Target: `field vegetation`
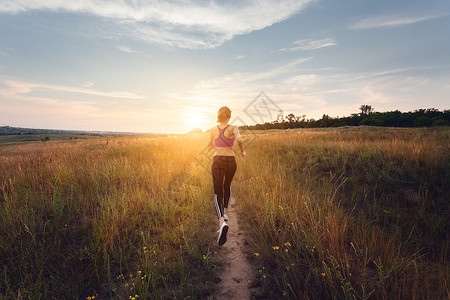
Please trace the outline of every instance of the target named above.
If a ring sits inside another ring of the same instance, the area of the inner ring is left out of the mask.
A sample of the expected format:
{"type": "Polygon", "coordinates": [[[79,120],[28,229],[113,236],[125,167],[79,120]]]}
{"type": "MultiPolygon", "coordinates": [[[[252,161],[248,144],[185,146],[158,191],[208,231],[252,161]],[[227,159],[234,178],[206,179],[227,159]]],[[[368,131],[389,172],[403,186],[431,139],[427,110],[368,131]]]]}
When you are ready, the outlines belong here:
{"type": "MultiPolygon", "coordinates": [[[[449,210],[450,130],[444,128],[408,129],[337,128],[333,129],[305,129],[243,132],[247,145],[247,158],[238,158],[238,169],[232,188],[239,214],[239,221],[246,237],[248,257],[259,269],[251,285],[262,287],[259,295],[271,299],[443,299],[449,297],[449,210]]],[[[25,143],[0,147],[0,298],[115,299],[204,299],[213,294],[217,284],[217,271],[221,266],[215,255],[220,250],[216,244],[216,220],[210,171],[211,157],[204,150],[206,134],[173,136],[127,137],[25,143]]]]}
{"type": "Polygon", "coordinates": [[[19,135],[0,135],[0,146],[8,146],[23,142],[39,142],[37,141],[45,142],[57,140],[61,140],[84,139],[89,139],[100,138],[100,136],[95,136],[87,134],[23,134],[19,135]]]}
{"type": "Polygon", "coordinates": [[[192,162],[205,145],[204,136],[167,137],[128,137],[90,140],[52,141],[0,147],[0,235],[0,295],[6,299],[26,299],[45,298],[66,299],[105,298],[132,299],[187,297],[202,298],[212,293],[213,285],[211,274],[215,243],[214,211],[210,201],[212,190],[210,179],[199,165],[192,162]]]}
{"type": "Polygon", "coordinates": [[[289,130],[258,136],[250,146],[248,158],[240,162],[234,191],[240,202],[240,220],[248,234],[252,260],[260,266],[255,284],[261,286],[271,298],[313,299],[441,299],[449,297],[449,257],[450,199],[450,131],[446,129],[411,129],[341,128],[317,130],[289,130]]]}

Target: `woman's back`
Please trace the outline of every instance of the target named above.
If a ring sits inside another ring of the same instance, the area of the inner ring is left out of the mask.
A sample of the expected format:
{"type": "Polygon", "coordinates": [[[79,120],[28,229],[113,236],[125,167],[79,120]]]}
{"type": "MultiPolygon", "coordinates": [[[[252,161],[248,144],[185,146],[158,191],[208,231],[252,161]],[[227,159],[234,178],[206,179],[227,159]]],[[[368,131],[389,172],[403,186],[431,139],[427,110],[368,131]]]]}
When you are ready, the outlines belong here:
{"type": "Polygon", "coordinates": [[[240,138],[240,134],[236,134],[237,130],[237,126],[225,124],[221,124],[211,128],[211,134],[214,144],[216,152],[215,152],[214,156],[218,155],[223,156],[235,156],[233,149],[234,142],[236,138],[240,138]]]}

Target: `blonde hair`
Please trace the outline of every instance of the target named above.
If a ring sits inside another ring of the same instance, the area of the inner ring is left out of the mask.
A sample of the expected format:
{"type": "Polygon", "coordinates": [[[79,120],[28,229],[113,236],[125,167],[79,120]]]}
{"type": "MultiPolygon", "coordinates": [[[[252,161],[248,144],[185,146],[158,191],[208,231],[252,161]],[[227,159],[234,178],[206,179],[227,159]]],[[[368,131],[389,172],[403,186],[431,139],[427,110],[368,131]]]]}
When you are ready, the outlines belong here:
{"type": "Polygon", "coordinates": [[[226,106],[222,106],[218,111],[217,118],[217,122],[222,123],[226,121],[231,118],[231,110],[226,106]]]}

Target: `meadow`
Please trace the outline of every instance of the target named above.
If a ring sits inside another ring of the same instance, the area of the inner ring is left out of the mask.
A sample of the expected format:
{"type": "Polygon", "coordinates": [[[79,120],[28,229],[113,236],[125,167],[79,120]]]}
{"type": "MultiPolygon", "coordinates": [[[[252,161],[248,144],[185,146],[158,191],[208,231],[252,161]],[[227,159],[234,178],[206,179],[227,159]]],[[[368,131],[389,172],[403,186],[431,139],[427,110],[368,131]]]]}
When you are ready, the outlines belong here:
{"type": "Polygon", "coordinates": [[[201,298],[212,293],[211,262],[215,245],[214,211],[210,201],[212,190],[210,179],[193,159],[205,145],[204,136],[166,137],[124,137],[103,139],[41,142],[0,147],[0,224],[1,228],[0,247],[0,295],[5,299],[28,299],[47,298],[66,299],[105,298],[132,299],[186,297],[201,298]]]}
{"type": "MultiPolygon", "coordinates": [[[[299,129],[243,132],[247,145],[247,158],[238,158],[238,170],[232,188],[245,237],[248,257],[258,270],[251,284],[260,287],[260,292],[253,297],[301,299],[441,299],[449,297],[449,210],[450,130],[446,128],[411,129],[338,128],[310,130],[299,129]]],[[[89,140],[52,141],[0,146],[0,298],[117,299],[204,299],[214,294],[222,263],[214,256],[221,250],[216,244],[216,219],[212,196],[212,183],[209,171],[210,158],[204,151],[206,134],[193,135],[101,138],[89,140]]]]}
{"type": "Polygon", "coordinates": [[[91,139],[98,138],[99,135],[96,136],[87,134],[33,134],[22,134],[20,135],[16,134],[14,135],[0,135],[0,146],[13,145],[22,142],[34,142],[56,140],[61,140],[82,139],[91,139]]]}
{"type": "Polygon", "coordinates": [[[448,299],[450,270],[448,262],[449,251],[450,205],[450,142],[449,129],[407,129],[351,128],[281,131],[271,134],[259,135],[250,146],[248,158],[241,162],[234,190],[239,200],[240,220],[248,235],[249,256],[259,269],[254,285],[262,286],[268,298],[316,299],[448,299]]]}

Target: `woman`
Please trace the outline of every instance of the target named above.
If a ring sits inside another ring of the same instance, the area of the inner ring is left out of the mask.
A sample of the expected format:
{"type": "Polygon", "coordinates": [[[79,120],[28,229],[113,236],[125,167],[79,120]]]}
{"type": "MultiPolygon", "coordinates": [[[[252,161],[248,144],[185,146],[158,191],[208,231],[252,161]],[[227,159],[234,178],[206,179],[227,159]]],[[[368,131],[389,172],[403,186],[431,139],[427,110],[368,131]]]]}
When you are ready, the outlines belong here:
{"type": "Polygon", "coordinates": [[[212,166],[212,173],[214,189],[214,200],[219,223],[219,229],[218,244],[223,245],[226,241],[228,226],[225,221],[228,221],[228,207],[231,194],[231,182],[236,171],[236,167],[235,155],[233,149],[234,142],[236,139],[242,155],[244,158],[246,154],[243,148],[243,140],[240,134],[237,126],[227,124],[231,117],[231,111],[228,107],[224,106],[218,110],[217,121],[219,125],[211,128],[207,145],[209,149],[215,148],[212,166]]]}

